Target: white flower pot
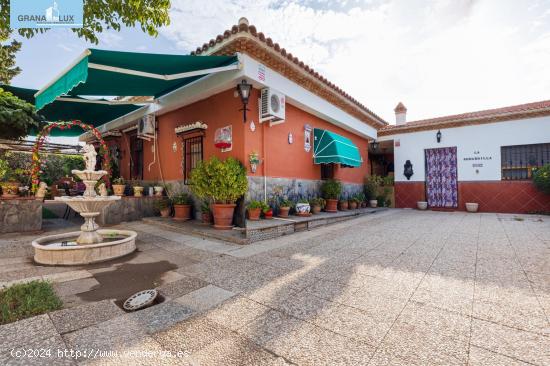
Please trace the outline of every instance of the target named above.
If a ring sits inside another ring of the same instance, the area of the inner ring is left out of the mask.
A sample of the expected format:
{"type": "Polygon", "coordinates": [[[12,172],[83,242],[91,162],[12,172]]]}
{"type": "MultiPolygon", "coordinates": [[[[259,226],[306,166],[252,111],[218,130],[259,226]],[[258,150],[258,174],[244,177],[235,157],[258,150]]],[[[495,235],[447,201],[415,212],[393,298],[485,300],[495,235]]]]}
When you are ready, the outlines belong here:
{"type": "Polygon", "coordinates": [[[376,200],[370,200],[369,203],[370,203],[370,207],[372,208],[376,208],[378,204],[378,201],[376,200]]]}
{"type": "Polygon", "coordinates": [[[307,203],[299,203],[297,204],[296,205],[296,212],[300,214],[304,214],[305,215],[310,213],[310,205],[307,203]]]}
{"type": "Polygon", "coordinates": [[[477,203],[465,203],[466,209],[468,212],[472,212],[473,213],[477,212],[479,208],[479,204],[477,203]]]}
{"type": "Polygon", "coordinates": [[[425,201],[418,201],[417,204],[417,208],[420,210],[426,210],[428,206],[428,203],[425,201]]]}
{"type": "Polygon", "coordinates": [[[162,186],[155,186],[154,189],[155,195],[158,196],[162,196],[164,187],[162,186]]]}

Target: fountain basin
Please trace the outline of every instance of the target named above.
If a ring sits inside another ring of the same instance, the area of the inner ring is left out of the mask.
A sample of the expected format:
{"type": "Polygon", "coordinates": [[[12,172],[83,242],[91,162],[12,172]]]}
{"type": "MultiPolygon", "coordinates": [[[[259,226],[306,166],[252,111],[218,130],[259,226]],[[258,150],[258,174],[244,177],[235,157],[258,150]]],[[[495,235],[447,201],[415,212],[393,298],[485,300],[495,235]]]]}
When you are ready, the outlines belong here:
{"type": "Polygon", "coordinates": [[[101,243],[81,245],[76,243],[76,239],[81,235],[81,232],[73,232],[51,235],[38,238],[31,243],[35,252],[34,261],[40,264],[55,265],[80,265],[101,262],[121,257],[131,253],[136,249],[135,241],[137,234],[135,231],[126,230],[100,229],[96,231],[103,239],[101,243]],[[67,242],[69,245],[63,247],[61,242],[67,242]]]}

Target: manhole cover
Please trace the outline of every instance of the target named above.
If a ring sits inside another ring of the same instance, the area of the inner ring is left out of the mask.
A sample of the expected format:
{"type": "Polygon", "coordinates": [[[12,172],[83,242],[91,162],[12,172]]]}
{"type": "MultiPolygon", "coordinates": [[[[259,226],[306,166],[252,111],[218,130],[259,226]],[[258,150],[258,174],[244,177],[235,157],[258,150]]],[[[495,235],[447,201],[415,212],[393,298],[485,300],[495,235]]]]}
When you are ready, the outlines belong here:
{"type": "Polygon", "coordinates": [[[134,311],[143,308],[152,304],[158,294],[157,290],[152,289],[141,291],[136,293],[127,299],[123,304],[123,308],[128,311],[134,311]]]}

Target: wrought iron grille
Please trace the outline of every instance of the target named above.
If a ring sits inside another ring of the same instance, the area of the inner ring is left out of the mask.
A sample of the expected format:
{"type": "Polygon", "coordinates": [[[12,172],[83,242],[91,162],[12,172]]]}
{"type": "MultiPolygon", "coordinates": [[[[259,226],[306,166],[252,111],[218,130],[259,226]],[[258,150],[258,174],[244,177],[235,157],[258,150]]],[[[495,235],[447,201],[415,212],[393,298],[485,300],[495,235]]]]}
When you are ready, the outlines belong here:
{"type": "Polygon", "coordinates": [[[190,174],[192,170],[196,167],[199,162],[203,160],[203,136],[195,136],[197,137],[186,138],[183,140],[184,152],[183,166],[184,178],[184,183],[189,185],[190,174]]]}
{"type": "Polygon", "coordinates": [[[501,147],[501,157],[502,179],[505,180],[516,180],[531,179],[532,169],[548,164],[550,164],[550,143],[545,143],[541,144],[532,144],[526,145],[504,146],[501,147]]]}

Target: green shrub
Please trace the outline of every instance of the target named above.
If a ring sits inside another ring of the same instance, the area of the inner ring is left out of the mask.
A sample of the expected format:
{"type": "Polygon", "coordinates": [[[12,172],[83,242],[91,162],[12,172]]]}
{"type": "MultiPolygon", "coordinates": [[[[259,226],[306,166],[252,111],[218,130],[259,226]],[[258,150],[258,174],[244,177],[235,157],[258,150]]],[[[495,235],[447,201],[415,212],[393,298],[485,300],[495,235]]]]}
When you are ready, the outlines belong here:
{"type": "Polygon", "coordinates": [[[210,213],[210,205],[208,200],[202,200],[201,205],[201,213],[210,213]]]}
{"type": "Polygon", "coordinates": [[[170,201],[167,199],[162,198],[164,199],[159,199],[154,201],[154,207],[158,210],[162,210],[167,208],[170,207],[170,201]]]}
{"type": "Polygon", "coordinates": [[[190,185],[192,191],[200,198],[208,198],[215,203],[233,203],[244,194],[245,194],[248,188],[248,184],[245,167],[237,160],[233,158],[229,158],[224,161],[220,161],[217,157],[213,157],[208,160],[200,162],[196,168],[192,170],[191,174],[190,185]]]}
{"type": "Polygon", "coordinates": [[[259,209],[263,208],[264,203],[256,200],[252,200],[247,206],[248,209],[259,209]]]}
{"type": "Polygon", "coordinates": [[[321,190],[321,191],[323,198],[328,199],[339,199],[340,196],[342,191],[342,185],[340,181],[332,179],[328,179],[330,180],[326,180],[322,183],[321,190]]]}
{"type": "Polygon", "coordinates": [[[386,198],[382,195],[380,195],[376,197],[377,203],[378,203],[378,207],[385,207],[386,202],[386,198]]]}
{"type": "Polygon", "coordinates": [[[550,194],[550,164],[546,164],[546,165],[533,171],[533,182],[537,189],[541,191],[546,194],[550,194]]]}
{"type": "Polygon", "coordinates": [[[51,283],[44,281],[34,281],[27,283],[14,285],[0,291],[0,325],[45,313],[51,311],[60,309],[62,306],[62,302],[55,293],[51,283]]]}
{"type": "Polygon", "coordinates": [[[382,182],[382,177],[375,175],[371,175],[370,177],[366,177],[365,179],[364,186],[364,192],[367,198],[370,200],[376,199],[376,197],[378,193],[378,188],[381,186],[382,182]]]}
{"type": "Polygon", "coordinates": [[[125,183],[125,182],[124,178],[120,177],[116,178],[112,181],[112,184],[117,185],[124,185],[125,183]]]}
{"type": "Polygon", "coordinates": [[[293,202],[287,199],[284,199],[284,198],[279,201],[279,207],[293,207],[293,202]]]}
{"type": "Polygon", "coordinates": [[[175,205],[188,205],[192,204],[192,202],[191,198],[188,193],[182,192],[175,195],[171,198],[172,203],[175,205]]]}

